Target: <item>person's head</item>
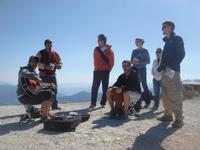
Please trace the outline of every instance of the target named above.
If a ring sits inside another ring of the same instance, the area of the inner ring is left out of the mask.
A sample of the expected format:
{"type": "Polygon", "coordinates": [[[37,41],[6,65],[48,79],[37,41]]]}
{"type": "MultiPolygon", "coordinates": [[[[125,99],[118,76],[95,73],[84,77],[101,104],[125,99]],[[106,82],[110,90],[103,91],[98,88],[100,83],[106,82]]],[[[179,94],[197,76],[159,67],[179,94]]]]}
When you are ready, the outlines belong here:
{"type": "Polygon", "coordinates": [[[162,23],[162,30],[164,35],[169,36],[173,33],[174,33],[175,25],[172,21],[166,21],[162,23]]]}
{"type": "Polygon", "coordinates": [[[51,51],[52,47],[52,41],[50,39],[46,39],[44,42],[45,49],[51,51]]]}
{"type": "Polygon", "coordinates": [[[98,34],[98,43],[99,47],[104,47],[106,45],[107,39],[105,35],[104,34],[100,34],[99,36],[98,34]]]}
{"type": "Polygon", "coordinates": [[[122,61],[122,67],[124,71],[125,74],[128,74],[131,70],[131,61],[127,60],[123,60],[125,61],[122,61]]]}
{"type": "Polygon", "coordinates": [[[32,67],[32,69],[34,69],[35,70],[37,66],[39,59],[37,56],[30,56],[28,63],[28,65],[32,67]]]}
{"type": "Polygon", "coordinates": [[[156,53],[157,60],[158,59],[160,59],[162,54],[162,49],[161,48],[157,48],[156,53]]]}
{"type": "Polygon", "coordinates": [[[140,38],[136,38],[135,41],[136,46],[139,48],[141,48],[143,46],[144,42],[144,40],[140,38]]]}

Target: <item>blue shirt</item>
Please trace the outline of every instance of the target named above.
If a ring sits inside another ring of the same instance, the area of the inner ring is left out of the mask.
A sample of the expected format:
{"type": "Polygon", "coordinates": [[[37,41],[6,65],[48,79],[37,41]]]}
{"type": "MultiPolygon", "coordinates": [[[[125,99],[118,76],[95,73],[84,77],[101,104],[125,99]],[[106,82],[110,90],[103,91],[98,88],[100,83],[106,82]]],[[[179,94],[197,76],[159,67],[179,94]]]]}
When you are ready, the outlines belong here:
{"type": "Polygon", "coordinates": [[[140,63],[137,65],[135,65],[138,69],[145,68],[147,64],[151,63],[150,62],[150,58],[149,54],[147,50],[143,48],[139,49],[140,48],[133,50],[131,57],[131,61],[133,61],[134,58],[139,59],[140,63]]]}

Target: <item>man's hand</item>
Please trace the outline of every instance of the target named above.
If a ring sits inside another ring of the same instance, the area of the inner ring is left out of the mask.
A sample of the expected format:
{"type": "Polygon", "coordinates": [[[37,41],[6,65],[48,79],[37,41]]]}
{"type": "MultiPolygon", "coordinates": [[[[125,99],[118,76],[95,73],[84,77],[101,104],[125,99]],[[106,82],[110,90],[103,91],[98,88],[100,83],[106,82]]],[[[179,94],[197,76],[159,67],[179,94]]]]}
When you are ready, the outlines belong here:
{"type": "Polygon", "coordinates": [[[140,63],[139,59],[135,58],[134,58],[132,62],[134,65],[138,65],[140,63]]]}
{"type": "Polygon", "coordinates": [[[52,89],[56,89],[56,85],[54,83],[50,83],[50,88],[52,89]]]}

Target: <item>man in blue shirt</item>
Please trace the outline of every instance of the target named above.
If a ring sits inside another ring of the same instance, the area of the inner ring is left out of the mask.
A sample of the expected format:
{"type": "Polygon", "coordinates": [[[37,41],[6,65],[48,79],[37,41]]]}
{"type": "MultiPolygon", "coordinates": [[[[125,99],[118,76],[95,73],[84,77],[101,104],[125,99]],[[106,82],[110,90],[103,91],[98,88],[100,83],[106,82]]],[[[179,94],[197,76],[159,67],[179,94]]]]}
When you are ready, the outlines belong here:
{"type": "Polygon", "coordinates": [[[149,50],[147,50],[142,47],[144,42],[144,40],[139,38],[136,38],[135,43],[137,47],[137,49],[133,50],[131,58],[131,61],[135,67],[137,67],[139,75],[140,82],[142,83],[143,91],[144,89],[145,99],[145,103],[146,103],[144,107],[144,108],[148,108],[150,104],[150,100],[149,91],[146,79],[146,65],[150,63],[150,57],[148,51],[149,50]]]}
{"type": "Polygon", "coordinates": [[[174,34],[175,25],[173,22],[169,21],[165,21],[163,24],[162,28],[163,34],[166,36],[162,39],[165,43],[160,66],[157,70],[159,71],[163,71],[163,75],[161,81],[161,86],[163,105],[165,110],[164,112],[164,116],[160,118],[158,118],[158,120],[166,122],[167,121],[172,121],[173,119],[172,113],[173,114],[175,115],[175,121],[172,125],[172,127],[177,128],[179,128],[183,126],[183,97],[182,84],[180,76],[180,65],[182,61],[185,56],[184,44],[182,38],[174,34]]]}

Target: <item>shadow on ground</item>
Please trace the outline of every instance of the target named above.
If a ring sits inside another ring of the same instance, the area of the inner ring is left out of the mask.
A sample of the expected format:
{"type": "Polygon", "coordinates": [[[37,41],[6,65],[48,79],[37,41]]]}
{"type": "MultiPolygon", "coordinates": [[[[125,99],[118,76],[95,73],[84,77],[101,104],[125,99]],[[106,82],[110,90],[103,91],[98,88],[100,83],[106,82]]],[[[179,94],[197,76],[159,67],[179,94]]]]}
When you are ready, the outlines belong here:
{"type": "Polygon", "coordinates": [[[161,143],[165,140],[164,139],[171,135],[177,131],[178,130],[170,127],[168,127],[169,123],[161,123],[149,129],[146,133],[141,135],[136,138],[134,143],[132,147],[133,148],[129,148],[126,150],[166,150],[162,147],[161,143]]]}
{"type": "Polygon", "coordinates": [[[19,122],[10,123],[6,124],[0,125],[0,134],[1,136],[7,134],[8,134],[13,131],[20,131],[27,130],[36,126],[40,124],[40,122],[38,121],[33,122],[28,124],[22,124],[19,122]]]}

